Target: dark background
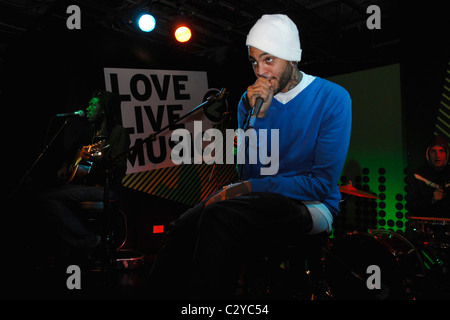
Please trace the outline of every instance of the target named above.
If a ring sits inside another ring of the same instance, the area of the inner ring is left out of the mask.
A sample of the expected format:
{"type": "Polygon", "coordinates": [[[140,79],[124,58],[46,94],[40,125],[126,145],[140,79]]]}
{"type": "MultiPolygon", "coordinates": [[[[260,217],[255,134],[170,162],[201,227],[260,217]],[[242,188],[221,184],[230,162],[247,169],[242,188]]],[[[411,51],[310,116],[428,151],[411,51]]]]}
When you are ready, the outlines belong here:
{"type": "MultiPolygon", "coordinates": [[[[239,97],[254,80],[245,49],[245,35],[262,13],[285,13],[294,17],[299,26],[304,55],[299,68],[306,73],[322,77],[342,74],[397,63],[401,69],[403,128],[409,169],[423,164],[425,147],[432,136],[449,59],[448,34],[449,30],[444,8],[433,2],[431,6],[427,4],[393,1],[326,1],[334,12],[326,13],[325,6],[313,6],[309,1],[212,1],[175,1],[170,4],[165,1],[145,2],[112,1],[72,2],[80,5],[82,16],[81,30],[67,30],[65,9],[69,3],[64,1],[0,1],[1,15],[0,33],[2,41],[0,103],[2,110],[3,181],[7,192],[3,193],[6,215],[14,217],[12,224],[5,226],[14,232],[14,239],[27,232],[38,213],[28,206],[23,210],[23,203],[29,205],[36,193],[51,184],[51,175],[66,147],[67,134],[61,134],[30,175],[24,186],[13,198],[9,197],[24,174],[42,150],[48,138],[52,136],[62,123],[62,119],[50,120],[55,114],[85,108],[93,90],[104,88],[103,67],[111,67],[208,71],[209,87],[226,88],[231,92],[228,99],[231,110],[235,111],[239,97]],[[123,20],[125,13],[152,3],[165,18],[161,24],[168,27],[173,9],[188,18],[193,9],[210,4],[189,17],[196,23],[198,32],[191,43],[182,46],[173,42],[166,31],[142,36],[128,26],[126,32],[118,27],[114,19],[123,20]],[[372,3],[379,4],[383,13],[381,30],[367,30],[364,23],[368,16],[360,11],[372,3]],[[207,26],[208,21],[199,19],[202,15],[224,23],[223,30],[214,34],[216,30],[207,26]],[[234,12],[234,28],[231,33],[224,24],[228,16],[218,9],[234,12]]],[[[160,235],[151,236],[144,226],[169,222],[186,209],[185,205],[128,190],[126,196],[133,230],[129,245],[150,251],[158,249],[161,239],[160,235]]]]}

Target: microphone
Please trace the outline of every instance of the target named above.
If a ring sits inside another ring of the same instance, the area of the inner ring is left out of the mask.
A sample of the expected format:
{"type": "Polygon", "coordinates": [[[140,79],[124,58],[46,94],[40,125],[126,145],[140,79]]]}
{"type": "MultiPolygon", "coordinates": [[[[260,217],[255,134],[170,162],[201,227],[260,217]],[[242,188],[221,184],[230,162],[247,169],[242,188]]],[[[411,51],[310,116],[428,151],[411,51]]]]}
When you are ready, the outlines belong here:
{"type": "Polygon", "coordinates": [[[70,117],[75,116],[84,117],[85,115],[85,111],[81,110],[77,110],[79,111],[70,112],[72,113],[67,113],[57,114],[56,117],[70,117]]]}
{"type": "Polygon", "coordinates": [[[252,115],[249,121],[249,125],[248,128],[253,128],[257,117],[259,113],[261,108],[264,101],[261,97],[258,97],[256,100],[255,106],[253,109],[252,115]]]}

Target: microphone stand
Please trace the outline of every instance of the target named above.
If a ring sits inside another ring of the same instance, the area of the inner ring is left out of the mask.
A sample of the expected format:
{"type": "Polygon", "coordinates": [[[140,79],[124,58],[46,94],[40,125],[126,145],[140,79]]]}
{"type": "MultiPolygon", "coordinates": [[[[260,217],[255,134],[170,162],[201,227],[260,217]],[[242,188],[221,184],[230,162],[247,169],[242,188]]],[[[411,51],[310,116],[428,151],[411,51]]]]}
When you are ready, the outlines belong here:
{"type": "Polygon", "coordinates": [[[214,103],[221,100],[225,96],[226,90],[225,88],[222,88],[220,92],[215,95],[210,96],[206,101],[191,110],[184,115],[177,119],[176,119],[164,127],[159,129],[158,131],[152,133],[146,138],[139,143],[137,143],[126,152],[116,157],[119,161],[123,156],[129,155],[128,154],[136,149],[141,147],[149,141],[155,141],[158,135],[187,117],[201,109],[213,104],[214,103]]]}
{"type": "Polygon", "coordinates": [[[115,260],[113,254],[114,235],[112,234],[111,225],[110,198],[110,185],[113,177],[114,167],[120,160],[138,148],[142,148],[145,143],[156,140],[157,136],[174,125],[201,109],[203,109],[214,103],[223,99],[226,94],[226,89],[222,88],[220,92],[215,95],[210,96],[206,101],[189,111],[184,115],[165,126],[157,131],[152,133],[140,142],[136,142],[134,145],[124,152],[111,159],[107,166],[104,190],[103,205],[104,210],[103,215],[106,220],[103,237],[106,251],[105,254],[105,266],[108,284],[111,284],[116,268],[115,260]]]}
{"type": "Polygon", "coordinates": [[[105,270],[106,277],[106,281],[107,285],[112,286],[115,273],[116,269],[116,266],[113,254],[113,250],[115,242],[114,235],[112,231],[111,222],[112,219],[110,209],[110,189],[111,182],[113,178],[114,166],[115,162],[113,162],[107,166],[106,173],[104,189],[103,202],[103,215],[104,225],[103,229],[102,240],[104,244],[105,250],[105,259],[103,260],[102,269],[105,270]]]}
{"type": "Polygon", "coordinates": [[[15,195],[18,191],[24,182],[25,180],[29,175],[40,160],[51,146],[55,140],[59,135],[63,129],[68,123],[69,122],[69,118],[68,117],[58,130],[50,141],[44,148],[30,167],[24,174],[19,182],[16,187],[10,195],[10,199],[14,198],[15,195]]]}

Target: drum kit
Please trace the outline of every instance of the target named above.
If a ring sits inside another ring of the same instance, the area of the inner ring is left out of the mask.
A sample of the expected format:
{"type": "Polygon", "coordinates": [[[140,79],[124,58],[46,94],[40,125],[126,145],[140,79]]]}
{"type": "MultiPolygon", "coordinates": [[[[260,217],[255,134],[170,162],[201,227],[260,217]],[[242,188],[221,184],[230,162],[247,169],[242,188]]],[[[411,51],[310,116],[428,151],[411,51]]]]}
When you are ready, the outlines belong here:
{"type": "MultiPolygon", "coordinates": [[[[380,300],[403,299],[450,299],[450,277],[449,273],[450,239],[450,219],[446,218],[424,217],[410,217],[404,235],[388,230],[370,230],[366,233],[354,232],[335,239],[325,250],[324,269],[329,295],[336,299],[375,299],[380,300]],[[373,265],[378,269],[378,274],[371,272],[373,265]],[[377,289],[372,285],[374,281],[379,283],[377,289]]],[[[351,183],[339,187],[341,193],[369,199],[379,199],[375,195],[355,189],[351,183]]]]}

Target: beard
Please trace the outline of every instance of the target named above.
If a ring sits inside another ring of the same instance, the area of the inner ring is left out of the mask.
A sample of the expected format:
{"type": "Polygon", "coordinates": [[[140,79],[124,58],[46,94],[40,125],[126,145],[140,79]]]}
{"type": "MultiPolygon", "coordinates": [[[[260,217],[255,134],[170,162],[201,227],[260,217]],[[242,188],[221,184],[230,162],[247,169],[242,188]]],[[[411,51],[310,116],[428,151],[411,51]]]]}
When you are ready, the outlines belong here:
{"type": "Polygon", "coordinates": [[[287,63],[287,65],[280,78],[278,82],[279,86],[275,89],[274,94],[275,95],[279,93],[288,85],[291,78],[293,68],[291,64],[289,63],[287,63]]]}

